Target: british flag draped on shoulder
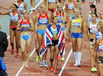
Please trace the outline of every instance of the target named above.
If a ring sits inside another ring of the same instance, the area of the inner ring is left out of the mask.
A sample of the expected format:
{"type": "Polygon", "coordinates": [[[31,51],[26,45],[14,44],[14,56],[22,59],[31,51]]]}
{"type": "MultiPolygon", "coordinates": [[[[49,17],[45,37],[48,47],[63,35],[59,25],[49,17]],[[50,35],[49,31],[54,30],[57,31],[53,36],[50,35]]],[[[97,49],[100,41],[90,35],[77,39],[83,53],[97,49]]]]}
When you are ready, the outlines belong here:
{"type": "MultiPolygon", "coordinates": [[[[52,40],[53,34],[51,30],[52,23],[51,25],[50,23],[47,27],[43,40],[42,49],[41,47],[40,53],[40,57],[42,57],[47,51],[47,47],[48,45],[52,45],[52,40]]],[[[64,32],[62,30],[61,26],[57,24],[56,27],[57,25],[58,37],[58,41],[59,39],[58,44],[58,46],[60,50],[60,54],[61,52],[63,56],[65,53],[65,41],[64,32]]]]}

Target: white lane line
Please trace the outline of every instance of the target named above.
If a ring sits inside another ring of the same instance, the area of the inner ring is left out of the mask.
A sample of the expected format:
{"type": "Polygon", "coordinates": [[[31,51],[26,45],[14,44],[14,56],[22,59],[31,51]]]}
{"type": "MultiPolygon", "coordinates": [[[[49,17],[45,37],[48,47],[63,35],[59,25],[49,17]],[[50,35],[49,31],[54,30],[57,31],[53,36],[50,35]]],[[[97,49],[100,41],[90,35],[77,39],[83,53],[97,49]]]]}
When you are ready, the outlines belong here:
{"type": "MultiPolygon", "coordinates": [[[[15,76],[19,76],[19,75],[23,69],[24,68],[23,64],[15,76]]],[[[33,48],[35,49],[31,52],[30,57],[31,58],[33,54],[36,50],[36,48],[33,48]]]]}
{"type": "Polygon", "coordinates": [[[34,10],[44,1],[42,0],[35,6],[34,10]]]}
{"type": "Polygon", "coordinates": [[[59,74],[59,76],[61,76],[64,69],[72,53],[72,49],[71,47],[71,51],[70,51],[66,60],[59,74]]]}

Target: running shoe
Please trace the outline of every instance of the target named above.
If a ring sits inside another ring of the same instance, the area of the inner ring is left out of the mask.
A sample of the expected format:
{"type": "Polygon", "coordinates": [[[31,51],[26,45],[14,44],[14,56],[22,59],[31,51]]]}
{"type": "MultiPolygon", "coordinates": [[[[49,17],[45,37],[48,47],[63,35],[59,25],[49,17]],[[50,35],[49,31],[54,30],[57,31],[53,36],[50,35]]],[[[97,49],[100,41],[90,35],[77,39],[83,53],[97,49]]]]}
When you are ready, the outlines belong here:
{"type": "Polygon", "coordinates": [[[97,72],[97,68],[93,67],[95,68],[91,68],[91,72],[97,72]]]}
{"type": "Polygon", "coordinates": [[[61,55],[58,55],[58,60],[61,60],[61,55]]]}
{"type": "Polygon", "coordinates": [[[22,66],[25,67],[25,62],[24,60],[22,66]]]}
{"type": "Polygon", "coordinates": [[[81,64],[74,64],[75,67],[81,67],[81,64]]]}
{"type": "Polygon", "coordinates": [[[44,63],[42,62],[40,62],[40,67],[43,67],[44,63]]]}
{"type": "Polygon", "coordinates": [[[40,61],[39,60],[39,56],[36,57],[36,62],[40,61]]]}
{"type": "Polygon", "coordinates": [[[12,48],[11,53],[12,54],[14,54],[14,50],[12,48]]]}
{"type": "Polygon", "coordinates": [[[25,64],[24,68],[25,66],[27,69],[28,65],[26,61],[25,64]]]}
{"type": "Polygon", "coordinates": [[[57,70],[54,70],[54,73],[57,74],[57,70]]]}
{"type": "Polygon", "coordinates": [[[50,68],[50,71],[53,71],[54,69],[52,65],[50,68]]]}
{"type": "Polygon", "coordinates": [[[64,63],[65,59],[63,56],[61,59],[64,63]]]}
{"type": "Polygon", "coordinates": [[[18,54],[20,53],[16,52],[16,56],[20,55],[18,54]]]}
{"type": "Polygon", "coordinates": [[[48,65],[46,61],[44,63],[45,68],[46,67],[48,67],[48,65]]]}

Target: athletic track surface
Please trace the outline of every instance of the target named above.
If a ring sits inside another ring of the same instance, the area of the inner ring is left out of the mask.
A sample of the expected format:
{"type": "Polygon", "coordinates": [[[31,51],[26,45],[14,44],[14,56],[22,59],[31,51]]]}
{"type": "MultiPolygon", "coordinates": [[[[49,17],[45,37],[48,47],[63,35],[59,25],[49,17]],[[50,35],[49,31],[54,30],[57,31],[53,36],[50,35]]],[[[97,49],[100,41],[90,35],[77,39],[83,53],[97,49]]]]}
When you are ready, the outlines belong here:
{"type": "MultiPolygon", "coordinates": [[[[97,73],[91,73],[90,71],[91,67],[90,66],[90,57],[89,46],[88,42],[87,42],[83,40],[82,48],[81,52],[82,50],[82,67],[75,67],[73,66],[74,62],[73,53],[72,54],[62,74],[62,76],[97,76],[97,73]]],[[[58,74],[55,75],[55,74],[44,68],[44,69],[39,67],[39,63],[38,63],[34,60],[36,60],[36,53],[33,53],[33,54],[30,59],[29,63],[29,67],[27,68],[23,68],[19,74],[18,76],[58,76],[58,74]]],[[[22,66],[21,52],[20,52],[18,57],[15,56],[15,52],[12,56],[10,53],[10,49],[11,50],[10,44],[9,44],[7,52],[5,54],[4,60],[7,66],[7,70],[8,76],[16,76],[17,72],[19,71],[22,66]]],[[[86,0],[86,4],[85,2],[82,7],[83,7],[82,14],[85,15],[88,13],[89,9],[89,3],[88,1],[90,0],[86,0]]],[[[67,56],[71,49],[72,48],[71,43],[70,41],[66,40],[66,51],[65,60],[67,56]]],[[[13,0],[0,0],[0,6],[1,4],[7,6],[10,4],[11,4],[12,1],[15,1],[13,0]]],[[[34,49],[35,47],[35,45],[34,36],[33,38],[31,48],[31,52],[36,49],[34,49]]],[[[59,61],[58,68],[58,72],[60,71],[64,63],[64,62],[59,61]]],[[[98,12],[101,8],[102,10],[102,7],[103,3],[98,3],[97,6],[97,7],[98,12]]],[[[48,52],[48,56],[47,58],[48,64],[50,67],[49,57],[50,53],[49,55],[49,50],[48,52]]],[[[0,15],[1,19],[3,18],[0,15]]],[[[4,10],[2,9],[0,9],[0,10],[4,10]]]]}

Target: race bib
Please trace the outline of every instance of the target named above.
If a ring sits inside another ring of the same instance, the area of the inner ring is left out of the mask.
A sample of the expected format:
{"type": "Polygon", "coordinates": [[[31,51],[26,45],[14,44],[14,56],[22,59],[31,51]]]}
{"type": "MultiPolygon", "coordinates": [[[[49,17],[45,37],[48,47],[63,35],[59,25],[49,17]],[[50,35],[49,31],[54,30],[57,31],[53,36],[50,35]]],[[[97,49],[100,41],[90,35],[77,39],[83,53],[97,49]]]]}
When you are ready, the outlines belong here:
{"type": "Polygon", "coordinates": [[[73,27],[77,28],[80,27],[80,23],[75,22],[74,24],[73,22],[73,27]]]}
{"type": "Polygon", "coordinates": [[[48,22],[47,18],[42,18],[38,21],[43,24],[44,24],[48,22]]]}
{"type": "Polygon", "coordinates": [[[17,17],[10,17],[10,20],[13,21],[18,21],[20,19],[17,17]]]}
{"type": "Polygon", "coordinates": [[[21,26],[25,27],[29,27],[31,25],[27,24],[22,24],[21,26]]]}

